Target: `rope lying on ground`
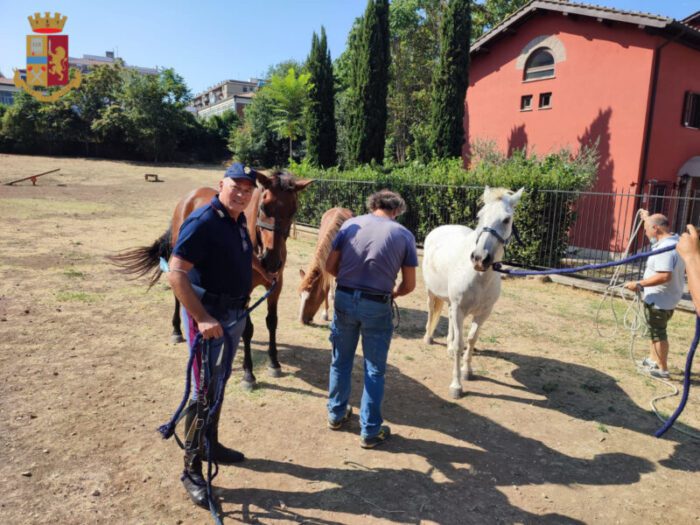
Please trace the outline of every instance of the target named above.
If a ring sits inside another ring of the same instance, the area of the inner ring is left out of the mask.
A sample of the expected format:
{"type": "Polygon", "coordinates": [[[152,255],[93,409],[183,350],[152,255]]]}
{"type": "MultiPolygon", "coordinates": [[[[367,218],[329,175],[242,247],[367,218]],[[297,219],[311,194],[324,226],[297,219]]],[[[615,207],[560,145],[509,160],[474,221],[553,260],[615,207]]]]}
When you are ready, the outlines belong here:
{"type": "MultiPolygon", "coordinates": [[[[591,264],[570,268],[542,270],[523,270],[503,269],[501,262],[493,263],[493,269],[497,272],[513,276],[523,276],[569,274],[623,265],[641,259],[667,252],[675,249],[675,244],[666,247],[629,256],[617,261],[613,261],[605,263],[591,264]]],[[[651,401],[652,408],[657,416],[664,424],[654,435],[660,438],[667,430],[671,428],[686,406],[690,388],[690,375],[694,356],[700,337],[700,316],[696,316],[696,326],[695,335],[688,352],[684,376],[683,391],[681,401],[671,417],[664,422],[655,405],[655,401],[676,395],[678,391],[676,387],[667,381],[661,381],[676,389],[674,393],[655,398],[651,401]]],[[[639,322],[638,314],[634,314],[634,326],[639,322]]],[[[676,429],[686,435],[696,438],[693,434],[676,429]]],[[[634,335],[632,343],[634,345],[634,335]]]]}

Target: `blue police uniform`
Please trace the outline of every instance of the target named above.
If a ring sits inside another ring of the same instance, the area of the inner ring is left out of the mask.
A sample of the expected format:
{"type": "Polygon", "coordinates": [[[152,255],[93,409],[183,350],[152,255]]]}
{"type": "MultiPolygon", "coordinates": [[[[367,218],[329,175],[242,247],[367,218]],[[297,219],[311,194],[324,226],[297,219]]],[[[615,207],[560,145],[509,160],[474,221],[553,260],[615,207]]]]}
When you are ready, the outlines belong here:
{"type": "MultiPolygon", "coordinates": [[[[235,352],[246,322],[246,318],[235,322],[245,307],[252,284],[252,249],[247,227],[245,215],[240,213],[238,220],[234,220],[219,200],[218,196],[214,196],[209,204],[192,212],[182,225],[173,255],[194,264],[188,276],[208,313],[218,320],[231,336],[235,352]]],[[[181,311],[188,345],[192,344],[198,332],[196,322],[183,307],[181,311]]],[[[212,364],[218,362],[224,339],[220,338],[209,341],[212,364]]],[[[192,377],[192,399],[196,401],[199,379],[198,363],[194,364],[192,377]]],[[[214,376],[220,371],[215,370],[214,376]]]]}
{"type": "MultiPolygon", "coordinates": [[[[218,321],[231,337],[234,356],[247,319],[237,320],[244,312],[252,284],[252,245],[248,234],[245,216],[242,212],[235,221],[216,195],[209,204],[193,211],[181,227],[173,255],[193,264],[188,277],[207,312],[218,321]]],[[[206,407],[212,405],[215,390],[210,387],[219,383],[219,377],[225,382],[231,370],[224,370],[223,348],[224,337],[207,341],[207,351],[202,353],[202,361],[196,358],[193,362],[191,382],[192,399],[185,421],[185,468],[181,479],[186,490],[193,502],[202,507],[208,507],[207,489],[202,470],[202,461],[204,441],[202,432],[206,432],[210,457],[215,462],[225,464],[236,463],[244,459],[243,454],[220,444],[218,438],[218,427],[221,405],[215,413],[205,416],[206,407]],[[208,398],[208,403],[196,403],[201,371],[205,381],[202,390],[208,398]],[[202,367],[204,356],[208,356],[208,366],[202,367]],[[206,431],[202,421],[203,416],[208,422],[206,431]]],[[[246,169],[242,164],[236,163],[229,168],[224,176],[234,179],[245,179],[255,185],[255,173],[246,169]]],[[[190,350],[198,331],[197,323],[182,307],[182,318],[186,326],[186,335],[190,350]]]]}
{"type": "Polygon", "coordinates": [[[251,243],[248,233],[245,215],[241,213],[237,221],[231,218],[216,195],[209,205],[195,210],[184,222],[180,230],[177,243],[172,254],[195,265],[189,273],[191,283],[213,294],[225,294],[237,298],[247,298],[252,284],[252,256],[251,243]]]}

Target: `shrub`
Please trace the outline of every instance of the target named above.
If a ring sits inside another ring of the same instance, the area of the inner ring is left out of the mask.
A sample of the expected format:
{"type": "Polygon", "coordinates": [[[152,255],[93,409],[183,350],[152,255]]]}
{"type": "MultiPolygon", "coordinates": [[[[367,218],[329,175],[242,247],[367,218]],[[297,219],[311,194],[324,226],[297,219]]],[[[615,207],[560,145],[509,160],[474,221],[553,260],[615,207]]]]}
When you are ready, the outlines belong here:
{"type": "Polygon", "coordinates": [[[414,233],[419,245],[433,228],[444,224],[462,224],[475,228],[484,186],[509,188],[515,190],[525,186],[525,192],[515,216],[515,225],[523,244],[512,243],[508,248],[507,261],[530,266],[554,266],[565,253],[568,246],[568,233],[576,218],[573,205],[580,193],[593,184],[598,164],[596,149],[583,149],[575,154],[564,150],[541,157],[518,150],[510,158],[498,152],[492,144],[482,143],[473,145],[472,166],[466,171],[460,158],[437,160],[425,164],[413,163],[397,166],[364,165],[351,170],[320,169],[305,163],[292,163],[289,169],[298,176],[317,180],[301,196],[297,217],[300,223],[319,225],[322,214],[328,209],[337,206],[349,208],[356,214],[364,214],[366,197],[381,188],[388,188],[401,194],[407,202],[408,211],[398,220],[414,233]]]}

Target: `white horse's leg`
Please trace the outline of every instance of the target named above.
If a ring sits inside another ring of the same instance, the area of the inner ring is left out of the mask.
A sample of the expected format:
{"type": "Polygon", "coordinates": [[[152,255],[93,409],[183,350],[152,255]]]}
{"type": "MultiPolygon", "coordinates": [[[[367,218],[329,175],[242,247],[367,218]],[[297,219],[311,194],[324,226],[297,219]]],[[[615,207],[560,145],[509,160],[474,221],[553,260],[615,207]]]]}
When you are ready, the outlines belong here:
{"type": "Polygon", "coordinates": [[[458,400],[462,394],[462,389],[460,371],[460,363],[462,355],[462,350],[464,345],[463,338],[463,331],[464,313],[458,303],[451,303],[449,311],[449,322],[452,328],[452,338],[449,342],[448,351],[453,357],[453,378],[449,388],[451,397],[458,400]]]}
{"type": "Polygon", "coordinates": [[[476,342],[481,328],[483,324],[490,315],[491,311],[487,312],[474,317],[467,338],[467,346],[464,354],[462,366],[462,378],[465,380],[473,379],[473,372],[471,364],[472,354],[475,349],[476,342]]]}
{"type": "Polygon", "coordinates": [[[448,355],[450,357],[454,357],[454,353],[450,350],[453,348],[453,342],[454,334],[453,325],[450,321],[448,324],[447,345],[446,343],[448,355]]]}
{"type": "Polygon", "coordinates": [[[428,291],[428,298],[427,302],[428,308],[428,317],[426,325],[426,331],[424,337],[424,342],[427,344],[432,344],[433,340],[433,334],[439,321],[444,301],[428,291]]]}

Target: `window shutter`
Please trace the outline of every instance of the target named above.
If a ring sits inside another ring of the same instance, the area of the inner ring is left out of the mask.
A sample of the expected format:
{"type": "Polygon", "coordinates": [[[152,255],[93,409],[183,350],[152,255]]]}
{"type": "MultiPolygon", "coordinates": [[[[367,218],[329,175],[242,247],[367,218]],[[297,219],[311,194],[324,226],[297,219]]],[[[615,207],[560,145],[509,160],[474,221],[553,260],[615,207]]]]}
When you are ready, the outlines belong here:
{"type": "Polygon", "coordinates": [[[684,107],[682,117],[682,125],[685,127],[689,127],[690,123],[691,116],[693,112],[692,110],[693,102],[694,97],[693,97],[691,92],[686,91],[684,101],[684,107]]]}

